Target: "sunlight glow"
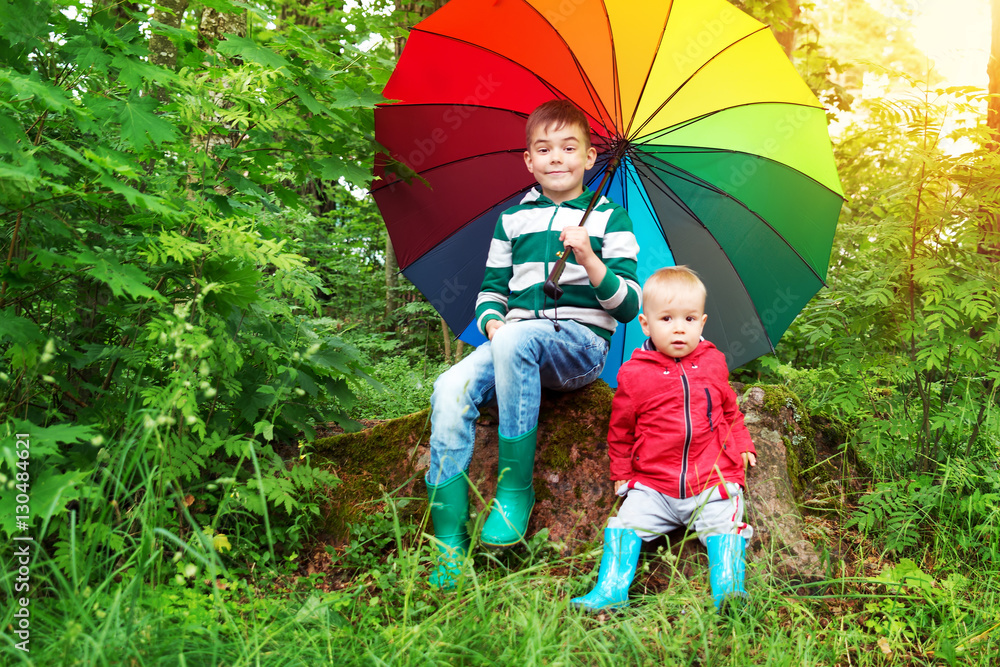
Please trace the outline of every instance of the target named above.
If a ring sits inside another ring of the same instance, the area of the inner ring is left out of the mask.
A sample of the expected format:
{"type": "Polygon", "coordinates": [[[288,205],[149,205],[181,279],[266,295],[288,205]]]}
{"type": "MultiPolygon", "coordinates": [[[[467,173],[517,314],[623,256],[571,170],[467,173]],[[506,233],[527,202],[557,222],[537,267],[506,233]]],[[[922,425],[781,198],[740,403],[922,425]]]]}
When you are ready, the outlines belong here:
{"type": "Polygon", "coordinates": [[[989,0],[917,0],[913,34],[916,45],[934,61],[935,69],[945,80],[947,85],[969,85],[986,88],[988,83],[986,67],[989,58],[991,18],[989,0]]]}

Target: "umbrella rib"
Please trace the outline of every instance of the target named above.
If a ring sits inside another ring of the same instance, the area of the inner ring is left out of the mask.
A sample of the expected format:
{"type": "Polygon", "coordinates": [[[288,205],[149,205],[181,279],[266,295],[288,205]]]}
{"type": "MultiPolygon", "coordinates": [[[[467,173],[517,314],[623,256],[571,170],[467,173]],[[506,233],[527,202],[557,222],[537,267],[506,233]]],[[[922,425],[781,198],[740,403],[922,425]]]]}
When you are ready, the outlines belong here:
{"type": "MultiPolygon", "coordinates": [[[[643,203],[643,207],[650,213],[652,218],[658,226],[666,244],[672,255],[674,251],[671,241],[663,230],[662,223],[658,214],[650,199],[646,198],[640,197],[643,203]]],[[[644,190],[644,185],[641,180],[638,171],[632,162],[634,159],[630,152],[630,163],[629,168],[625,170],[625,179],[632,183],[636,189],[640,191],[644,190]]],[[[661,192],[695,219],[700,221],[696,215],[673,192],[666,188],[661,192]]],[[[623,198],[627,198],[627,188],[623,188],[623,198]]]]}
{"type": "MultiPolygon", "coordinates": [[[[666,14],[653,57],[651,61],[641,88],[636,99],[637,103],[634,109],[625,129],[624,136],[628,137],[632,136],[631,131],[632,125],[635,120],[639,105],[638,101],[642,99],[643,95],[652,75],[652,70],[658,57],[660,48],[673,10],[673,4],[671,4],[666,14]]],[[[617,83],[617,59],[616,61],[616,85],[617,83]]],[[[639,130],[646,124],[644,122],[639,130]]]]}
{"type": "MultiPolygon", "coordinates": [[[[799,106],[811,109],[819,109],[821,108],[797,103],[779,102],[755,102],[728,107],[710,112],[696,118],[689,119],[653,134],[645,136],[641,141],[632,142],[632,146],[640,146],[651,145],[666,146],[667,144],[652,143],[658,139],[665,137],[669,134],[706,119],[721,112],[742,107],[760,104],[779,104],[791,106],[799,106]]],[[[730,149],[692,146],[680,146],[676,144],[669,144],[680,147],[694,149],[690,151],[676,151],[688,153],[720,153],[739,154],[768,161],[794,171],[845,201],[846,197],[810,175],[786,163],[763,155],[730,149]]]]}
{"type": "Polygon", "coordinates": [[[748,102],[734,105],[713,110],[696,117],[686,119],[675,124],[643,137],[639,140],[636,140],[632,143],[641,144],[648,143],[654,139],[667,135],[709,118],[715,115],[726,111],[749,106],[773,104],[773,105],[794,106],[799,106],[811,109],[823,110],[821,106],[806,105],[799,102],[792,102],[777,100],[763,101],[748,102]]]}
{"type": "MultiPolygon", "coordinates": [[[[624,121],[621,100],[621,90],[618,72],[617,51],[614,37],[614,33],[611,29],[611,22],[607,7],[605,0],[601,0],[601,4],[609,34],[609,40],[611,51],[612,80],[614,92],[615,118],[616,122],[622,125],[624,121]]],[[[627,131],[620,133],[624,137],[627,133],[627,131]]]]}
{"type": "Polygon", "coordinates": [[[774,100],[772,101],[759,101],[742,103],[722,108],[707,112],[699,116],[687,119],[651,134],[646,135],[639,140],[634,140],[632,143],[639,145],[650,143],[654,140],[685,128],[689,126],[707,119],[717,114],[734,109],[759,105],[779,105],[793,107],[802,107],[817,110],[823,110],[823,106],[816,106],[803,104],[799,102],[793,102],[774,100]]]}
{"type": "Polygon", "coordinates": [[[710,58],[706,62],[701,65],[670,94],[641,124],[636,130],[634,135],[631,132],[631,125],[629,136],[635,136],[639,135],[643,129],[682,89],[710,63],[721,54],[743,41],[756,34],[764,30],[769,30],[768,26],[762,24],[762,27],[748,34],[733,42],[717,52],[710,58]]]}
{"type": "MultiPolygon", "coordinates": [[[[572,59],[581,78],[585,82],[588,96],[596,109],[603,110],[604,114],[608,114],[608,110],[601,99],[595,97],[596,87],[586,72],[573,50],[563,36],[540,10],[529,3],[525,2],[553,31],[557,35],[572,59]]],[[[606,134],[613,135],[615,118],[608,118],[611,123],[610,128],[602,115],[600,122],[606,134]]],[[[613,34],[609,34],[609,40],[614,50],[613,34]]],[[[610,19],[607,23],[610,32],[610,19]]]]}
{"type": "MultiPolygon", "coordinates": [[[[512,64],[526,71],[532,75],[556,96],[566,99],[571,99],[569,95],[565,94],[559,87],[543,78],[526,66],[503,54],[470,41],[453,36],[421,29],[416,26],[410,32],[420,32],[467,45],[491,54],[512,64]]],[[[607,114],[607,109],[598,101],[594,100],[592,92],[594,88],[593,84],[583,71],[575,55],[563,37],[554,29],[576,65],[577,69],[586,85],[588,95],[600,113],[601,109],[607,114]]],[[[612,128],[608,127],[603,118],[595,118],[600,126],[604,128],[606,132],[610,133],[612,128]]],[[[539,14],[544,19],[544,15],[539,14]]]]}
{"type": "MultiPolygon", "coordinates": [[[[759,323],[772,353],[775,353],[775,349],[762,318],[753,299],[750,294],[743,279],[733,265],[729,256],[711,231],[698,216],[685,205],[676,194],[664,183],[656,178],[649,178],[650,183],[644,185],[652,185],[672,201],[680,205],[696,221],[703,227],[708,235],[714,240],[722,255],[731,268],[739,283],[753,312],[759,323]]],[[[657,221],[665,240],[667,236],[657,214],[657,221]]],[[[668,243],[671,253],[676,258],[673,248],[668,243]]]]}
{"type": "MultiPolygon", "coordinates": [[[[659,190],[679,207],[704,226],[700,218],[680,197],[664,184],[659,181],[654,181],[654,185],[658,187],[659,190]]],[[[659,223],[659,216],[656,217],[662,233],[662,224],[659,223]]],[[[701,183],[695,182],[691,182],[696,185],[701,185],[701,183]]],[[[637,185],[644,185],[641,181],[637,185]]],[[[663,236],[666,238],[665,231],[663,236]]],[[[640,163],[644,162],[640,159],[640,163]]],[[[638,169],[636,173],[638,176],[638,169]]]]}
{"type": "MultiPolygon", "coordinates": [[[[671,168],[680,179],[706,189],[731,200],[749,212],[769,229],[790,249],[818,280],[823,287],[827,286],[826,282],[802,256],[795,247],[766,220],[737,198],[714,185],[674,165],[654,154],[644,152],[642,156],[651,158],[671,168]]],[[[706,230],[711,234],[711,230],[702,223],[706,230]]],[[[694,217],[701,222],[700,218],[694,217]]]]}
{"type": "MultiPolygon", "coordinates": [[[[673,151],[672,154],[694,154],[723,153],[733,155],[744,155],[750,158],[764,160],[796,173],[844,201],[847,202],[846,197],[842,194],[837,192],[808,174],[785,163],[775,159],[753,153],[728,149],[714,148],[708,148],[702,149],[695,147],[678,146],[678,148],[690,148],[693,150],[685,151],[673,151]]],[[[676,168],[676,166],[658,157],[657,159],[676,168]]],[[[701,185],[701,181],[699,178],[697,184],[701,185]]]]}

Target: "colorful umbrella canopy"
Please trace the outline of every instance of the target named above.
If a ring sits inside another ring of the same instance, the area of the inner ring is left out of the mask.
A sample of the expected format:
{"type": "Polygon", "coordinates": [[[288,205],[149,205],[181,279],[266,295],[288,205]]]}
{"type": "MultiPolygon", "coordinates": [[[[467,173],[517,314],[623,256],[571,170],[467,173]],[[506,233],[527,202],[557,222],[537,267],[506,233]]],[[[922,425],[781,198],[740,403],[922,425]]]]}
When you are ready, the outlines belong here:
{"type": "MultiPolygon", "coordinates": [[[[414,28],[383,94],[390,101],[375,111],[376,139],[390,155],[376,160],[373,194],[383,216],[402,270],[462,338],[476,344],[483,339],[470,325],[497,216],[536,183],[523,164],[525,118],[540,102],[568,97],[587,113],[599,158],[586,183],[595,188],[612,156],[621,160],[604,193],[629,211],[640,246],[638,276],[641,282],[662,265],[687,264],[700,273],[708,289],[706,337],[721,348],[733,369],[769,351],[824,281],[843,197],[832,154],[823,107],[796,72],[766,26],[721,0],[453,0],[414,28]],[[395,161],[407,164],[419,177],[405,180],[385,167],[395,161]]],[[[603,377],[613,385],[618,366],[644,340],[637,322],[618,327],[603,377]]]]}

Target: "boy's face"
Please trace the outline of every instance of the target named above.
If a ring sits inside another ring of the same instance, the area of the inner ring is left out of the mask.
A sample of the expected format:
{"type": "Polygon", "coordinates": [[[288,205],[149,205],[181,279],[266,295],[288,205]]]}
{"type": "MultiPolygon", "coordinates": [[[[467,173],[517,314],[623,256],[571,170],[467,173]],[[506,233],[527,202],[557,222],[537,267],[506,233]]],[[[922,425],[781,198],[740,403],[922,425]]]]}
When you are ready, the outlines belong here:
{"type": "Polygon", "coordinates": [[[643,310],[639,317],[643,333],[651,338],[658,351],[672,358],[682,358],[690,354],[699,343],[707,316],[704,312],[704,299],[699,292],[688,288],[680,288],[654,294],[644,299],[643,310]]]}
{"type": "Polygon", "coordinates": [[[527,168],[541,186],[543,194],[557,204],[573,199],[583,193],[583,180],[585,171],[594,165],[597,153],[595,148],[591,146],[583,134],[582,129],[571,123],[558,128],[551,125],[535,131],[524,157],[527,168]]]}

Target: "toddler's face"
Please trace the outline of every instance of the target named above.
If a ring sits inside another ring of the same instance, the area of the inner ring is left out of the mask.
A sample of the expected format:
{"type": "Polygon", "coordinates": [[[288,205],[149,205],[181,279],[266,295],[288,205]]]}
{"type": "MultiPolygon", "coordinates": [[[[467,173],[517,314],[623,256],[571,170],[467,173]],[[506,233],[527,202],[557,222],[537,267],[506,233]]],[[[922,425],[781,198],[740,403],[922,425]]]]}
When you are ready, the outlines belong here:
{"type": "Polygon", "coordinates": [[[690,354],[698,345],[707,317],[704,311],[704,298],[696,291],[688,289],[673,289],[666,293],[655,294],[644,300],[643,311],[638,317],[644,334],[651,338],[658,351],[672,358],[682,358],[690,354]]]}

